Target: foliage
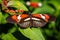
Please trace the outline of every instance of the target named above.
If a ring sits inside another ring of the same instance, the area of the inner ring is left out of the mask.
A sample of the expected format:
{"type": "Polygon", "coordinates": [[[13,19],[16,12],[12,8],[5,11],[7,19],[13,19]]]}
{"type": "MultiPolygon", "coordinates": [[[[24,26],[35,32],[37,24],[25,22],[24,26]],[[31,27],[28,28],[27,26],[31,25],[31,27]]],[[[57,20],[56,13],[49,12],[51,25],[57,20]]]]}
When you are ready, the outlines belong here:
{"type": "MultiPolygon", "coordinates": [[[[0,8],[1,12],[0,10],[0,39],[7,40],[60,40],[60,24],[59,26],[60,22],[60,2],[57,0],[31,0],[29,1],[34,1],[43,3],[42,7],[36,8],[35,9],[30,7],[29,8],[29,9],[25,6],[25,2],[27,1],[23,0],[12,0],[11,4],[9,5],[18,9],[25,9],[23,10],[28,11],[30,9],[32,12],[32,13],[36,13],[34,14],[39,13],[44,14],[45,13],[50,14],[56,17],[56,21],[49,22],[47,25],[41,28],[31,28],[23,29],[19,27],[16,23],[12,24],[7,23],[6,18],[9,16],[10,12],[9,14],[3,11],[2,10],[0,6],[0,8]],[[21,5],[22,5],[22,6],[21,7],[21,5]],[[33,11],[33,9],[34,9],[34,10],[33,11]]],[[[2,0],[0,0],[0,5],[2,2],[2,0]]],[[[3,8],[3,7],[2,6],[2,8],[3,8]]],[[[16,14],[17,14],[17,13],[16,12],[16,14]]]]}

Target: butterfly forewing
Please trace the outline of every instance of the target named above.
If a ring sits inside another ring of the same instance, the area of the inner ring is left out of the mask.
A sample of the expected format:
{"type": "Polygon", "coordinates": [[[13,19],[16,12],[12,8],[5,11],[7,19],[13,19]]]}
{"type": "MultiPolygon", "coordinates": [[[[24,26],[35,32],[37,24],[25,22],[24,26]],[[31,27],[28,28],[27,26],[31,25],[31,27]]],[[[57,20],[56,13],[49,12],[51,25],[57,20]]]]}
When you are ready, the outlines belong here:
{"type": "Polygon", "coordinates": [[[7,22],[10,23],[15,23],[17,21],[12,20],[11,16],[8,16],[6,19],[7,22]]]}

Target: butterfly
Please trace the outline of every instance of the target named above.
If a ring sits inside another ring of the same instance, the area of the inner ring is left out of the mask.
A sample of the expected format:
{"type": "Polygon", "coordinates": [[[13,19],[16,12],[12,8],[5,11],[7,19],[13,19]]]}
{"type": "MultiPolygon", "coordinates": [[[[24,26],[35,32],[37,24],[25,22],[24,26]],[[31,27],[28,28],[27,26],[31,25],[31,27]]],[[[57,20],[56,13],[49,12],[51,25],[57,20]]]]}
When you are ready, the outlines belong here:
{"type": "Polygon", "coordinates": [[[38,2],[29,2],[29,1],[25,3],[27,4],[25,5],[30,6],[34,8],[41,7],[42,5],[42,3],[38,2]]]}
{"type": "Polygon", "coordinates": [[[16,10],[10,9],[12,10],[8,9],[3,10],[8,13],[10,12],[11,13],[15,13],[20,12],[18,13],[23,12],[25,11],[20,9],[21,10],[16,10]]]}
{"type": "Polygon", "coordinates": [[[16,10],[16,8],[14,7],[10,7],[9,5],[11,1],[12,0],[8,1],[10,0],[3,0],[2,2],[4,6],[5,7],[4,12],[11,13],[16,13],[16,12],[20,13],[21,11],[21,13],[25,11],[21,9],[20,10],[16,10]]]}
{"type": "Polygon", "coordinates": [[[51,18],[48,14],[21,14],[17,15],[13,15],[6,18],[8,19],[6,19],[8,23],[16,23],[22,28],[35,27],[42,27],[46,25],[49,21],[51,18]]]}

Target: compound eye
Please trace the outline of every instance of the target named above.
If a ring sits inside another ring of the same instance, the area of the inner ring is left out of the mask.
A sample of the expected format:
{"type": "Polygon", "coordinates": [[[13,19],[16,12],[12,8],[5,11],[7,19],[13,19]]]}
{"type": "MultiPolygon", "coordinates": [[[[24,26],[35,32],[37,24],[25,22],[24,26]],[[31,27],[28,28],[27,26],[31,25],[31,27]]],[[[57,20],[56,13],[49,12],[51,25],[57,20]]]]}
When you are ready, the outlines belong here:
{"type": "Polygon", "coordinates": [[[42,3],[38,3],[38,6],[41,7],[42,5],[42,3]]]}
{"type": "Polygon", "coordinates": [[[30,2],[26,2],[26,5],[30,6],[30,2]]]}

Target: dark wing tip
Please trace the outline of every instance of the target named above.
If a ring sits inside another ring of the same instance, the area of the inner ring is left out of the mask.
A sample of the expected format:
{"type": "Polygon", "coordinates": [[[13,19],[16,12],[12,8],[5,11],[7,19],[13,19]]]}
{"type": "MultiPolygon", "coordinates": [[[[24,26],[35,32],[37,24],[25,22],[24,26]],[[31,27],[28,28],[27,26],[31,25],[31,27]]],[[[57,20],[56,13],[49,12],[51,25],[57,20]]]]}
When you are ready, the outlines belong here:
{"type": "Polygon", "coordinates": [[[50,16],[49,21],[55,21],[56,20],[56,16],[55,16],[51,14],[46,14],[50,16]]]}
{"type": "Polygon", "coordinates": [[[10,23],[14,23],[16,21],[12,20],[11,16],[8,16],[6,19],[7,22],[10,23]]]}
{"type": "Polygon", "coordinates": [[[52,15],[50,15],[50,17],[49,21],[55,21],[56,19],[56,17],[52,15]]]}

